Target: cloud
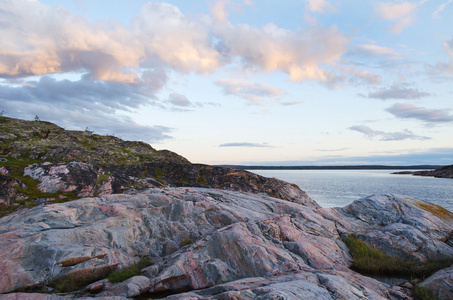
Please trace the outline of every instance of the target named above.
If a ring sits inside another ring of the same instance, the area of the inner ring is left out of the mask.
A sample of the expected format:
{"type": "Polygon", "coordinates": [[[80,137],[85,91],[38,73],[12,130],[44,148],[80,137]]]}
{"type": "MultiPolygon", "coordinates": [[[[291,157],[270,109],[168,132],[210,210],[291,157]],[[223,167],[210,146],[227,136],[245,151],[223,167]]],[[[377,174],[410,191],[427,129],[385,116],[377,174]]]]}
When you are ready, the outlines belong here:
{"type": "Polygon", "coordinates": [[[390,58],[398,58],[400,55],[396,50],[392,48],[384,47],[373,44],[365,44],[363,45],[359,45],[354,48],[351,52],[355,53],[362,54],[369,56],[382,56],[390,58]]]}
{"type": "Polygon", "coordinates": [[[241,162],[242,165],[290,166],[331,166],[354,165],[396,165],[400,166],[421,165],[450,165],[453,160],[453,148],[431,148],[433,149],[417,150],[411,149],[407,151],[403,151],[384,153],[369,154],[365,156],[338,156],[338,155],[326,157],[318,160],[302,161],[281,161],[259,162],[241,162]]]}
{"type": "Polygon", "coordinates": [[[145,57],[143,58],[145,62],[152,61],[157,58],[175,69],[182,72],[197,72],[202,74],[214,71],[219,65],[219,61],[220,55],[211,44],[209,31],[200,21],[184,16],[177,7],[166,3],[162,3],[148,2],[143,6],[139,16],[132,22],[132,36],[141,41],[140,46],[144,49],[145,57]]]}
{"type": "Polygon", "coordinates": [[[335,149],[317,149],[317,151],[324,152],[339,152],[351,149],[349,148],[339,148],[335,149]]]}
{"type": "Polygon", "coordinates": [[[286,106],[293,106],[298,105],[304,102],[302,101],[293,101],[291,102],[280,102],[281,105],[286,106]]]}
{"type": "MultiPolygon", "coordinates": [[[[335,26],[324,28],[313,26],[294,31],[280,28],[273,24],[269,24],[262,27],[255,27],[244,24],[234,25],[222,21],[228,16],[223,12],[228,7],[239,12],[244,6],[252,4],[249,0],[242,1],[224,0],[214,1],[211,7],[213,11],[217,11],[215,19],[186,17],[177,7],[167,3],[148,2],[144,4],[138,16],[131,20],[130,27],[112,19],[107,21],[90,21],[62,7],[47,6],[37,1],[17,0],[0,1],[0,18],[3,22],[0,31],[0,78],[22,78],[27,76],[69,72],[88,73],[93,80],[111,81],[126,83],[137,83],[144,80],[142,70],[151,67],[169,68],[184,73],[195,72],[206,75],[227,63],[241,61],[243,67],[267,71],[281,71],[290,75],[291,80],[297,81],[308,80],[327,81],[335,75],[327,69],[342,56],[351,37],[345,35],[335,26]]],[[[329,7],[325,1],[312,1],[313,9],[324,10],[329,7]]]]}
{"type": "Polygon", "coordinates": [[[88,127],[99,133],[120,135],[124,138],[149,142],[159,142],[172,137],[168,135],[173,130],[164,126],[149,126],[137,124],[129,118],[120,116],[117,112],[132,112],[146,105],[161,105],[152,99],[156,91],[160,89],[161,85],[157,84],[153,86],[142,84],[126,84],[114,82],[94,81],[87,77],[82,77],[79,81],[57,80],[49,76],[42,76],[38,81],[27,81],[20,84],[0,85],[0,107],[8,116],[22,118],[31,118],[37,115],[43,120],[51,121],[65,127],[82,129],[88,127]]]}
{"type": "Polygon", "coordinates": [[[445,63],[443,62],[439,63],[433,68],[431,68],[431,73],[435,74],[436,76],[439,72],[444,73],[446,73],[453,74],[453,39],[450,40],[443,43],[444,48],[449,58],[449,61],[445,63]]]}
{"type": "Polygon", "coordinates": [[[380,75],[373,73],[368,70],[360,70],[354,67],[340,66],[334,66],[339,71],[337,75],[330,76],[329,81],[326,83],[328,87],[337,87],[343,83],[356,84],[366,83],[369,84],[379,84],[383,78],[380,75]]]}
{"type": "Polygon", "coordinates": [[[432,138],[422,136],[418,136],[409,130],[405,129],[404,131],[400,132],[392,132],[376,131],[367,126],[361,125],[353,126],[348,128],[348,129],[359,132],[364,134],[370,138],[380,137],[380,141],[399,141],[408,139],[419,140],[426,140],[432,138]]]}
{"type": "Polygon", "coordinates": [[[221,147],[254,147],[252,148],[259,147],[272,148],[274,147],[266,143],[261,143],[263,144],[258,143],[240,142],[236,142],[234,143],[225,143],[218,146],[221,147]]]}
{"type": "Polygon", "coordinates": [[[221,79],[216,82],[218,86],[222,87],[225,95],[234,95],[248,100],[252,102],[260,102],[264,101],[264,98],[275,98],[280,95],[285,94],[283,90],[273,87],[268,86],[264,84],[259,83],[255,83],[237,79],[221,79]]]}
{"type": "Polygon", "coordinates": [[[453,122],[453,115],[449,114],[450,109],[428,109],[423,107],[419,107],[409,104],[396,104],[386,109],[386,111],[394,115],[395,117],[407,119],[414,119],[429,123],[430,124],[436,124],[440,123],[453,122]]]}
{"type": "Polygon", "coordinates": [[[244,24],[234,26],[229,24],[213,27],[214,35],[222,41],[222,54],[230,59],[239,58],[245,68],[254,68],[267,71],[281,71],[290,75],[290,79],[294,81],[313,80],[327,82],[332,75],[325,67],[334,63],[345,53],[347,44],[350,38],[341,33],[336,26],[325,28],[313,26],[295,31],[280,28],[273,24],[268,24],[261,28],[254,27],[244,24]]]}
{"type": "Polygon", "coordinates": [[[362,96],[372,98],[383,100],[396,99],[419,99],[425,97],[431,96],[432,94],[425,92],[421,91],[416,88],[411,88],[404,84],[398,85],[394,84],[388,88],[381,88],[362,96]]]}
{"type": "Polygon", "coordinates": [[[386,20],[394,22],[392,26],[388,28],[390,32],[395,33],[400,33],[407,27],[413,23],[417,7],[417,3],[406,1],[401,1],[397,3],[391,2],[381,2],[377,4],[376,10],[378,15],[382,18],[386,20]]]}
{"type": "Polygon", "coordinates": [[[213,2],[211,2],[210,7],[211,13],[216,21],[221,22],[227,22],[228,20],[229,13],[227,9],[227,7],[231,7],[234,11],[238,12],[242,12],[244,6],[249,6],[253,4],[250,0],[246,0],[242,2],[237,2],[230,0],[217,0],[213,2]]]}
{"type": "Polygon", "coordinates": [[[453,2],[453,0],[448,0],[448,1],[440,5],[439,6],[436,10],[437,11],[434,11],[432,15],[436,18],[440,18],[440,14],[446,7],[448,5],[453,2]]]}
{"type": "Polygon", "coordinates": [[[0,2],[0,16],[2,21],[0,47],[0,77],[21,77],[53,73],[76,72],[87,72],[96,80],[135,83],[139,81],[139,74],[133,71],[137,68],[163,63],[181,72],[195,72],[204,73],[214,71],[219,65],[219,53],[211,46],[209,32],[199,21],[190,19],[182,14],[177,7],[164,3],[146,3],[129,28],[113,20],[106,22],[92,22],[61,7],[50,7],[36,1],[17,0],[0,2]]]}
{"type": "Polygon", "coordinates": [[[329,4],[326,0],[307,0],[308,4],[307,7],[309,11],[323,13],[327,12],[331,12],[336,13],[337,11],[337,9],[333,6],[329,4]]]}
{"type": "Polygon", "coordinates": [[[172,104],[176,106],[185,107],[190,107],[194,105],[189,101],[185,95],[180,94],[176,93],[173,93],[169,95],[169,97],[168,101],[172,104]]]}

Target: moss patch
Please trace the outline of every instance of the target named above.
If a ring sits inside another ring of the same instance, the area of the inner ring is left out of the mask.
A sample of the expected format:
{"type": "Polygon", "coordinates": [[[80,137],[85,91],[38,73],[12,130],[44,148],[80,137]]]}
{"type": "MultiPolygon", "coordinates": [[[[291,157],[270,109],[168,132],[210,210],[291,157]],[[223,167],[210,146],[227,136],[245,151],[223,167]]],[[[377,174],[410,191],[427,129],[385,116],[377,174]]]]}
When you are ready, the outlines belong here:
{"type": "MultiPolygon", "coordinates": [[[[424,210],[430,213],[443,220],[452,221],[453,221],[453,213],[442,207],[441,206],[430,203],[429,203],[415,199],[410,199],[410,204],[412,204],[423,210],[424,210]]],[[[403,199],[401,201],[408,202],[407,200],[403,199]]]]}

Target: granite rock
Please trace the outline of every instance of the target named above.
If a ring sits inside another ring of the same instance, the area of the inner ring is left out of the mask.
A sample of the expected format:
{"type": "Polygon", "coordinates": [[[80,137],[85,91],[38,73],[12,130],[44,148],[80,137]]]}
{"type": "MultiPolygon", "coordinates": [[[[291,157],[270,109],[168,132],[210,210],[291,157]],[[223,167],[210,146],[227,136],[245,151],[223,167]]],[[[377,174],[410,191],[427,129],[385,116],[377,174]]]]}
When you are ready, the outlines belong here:
{"type": "Polygon", "coordinates": [[[343,208],[321,208],[274,198],[261,194],[202,188],[153,188],[134,195],[118,194],[87,198],[60,204],[49,204],[15,212],[0,219],[0,269],[4,276],[0,277],[0,292],[5,293],[23,287],[37,287],[47,285],[63,276],[88,279],[92,282],[102,279],[111,271],[137,262],[138,258],[145,256],[151,259],[152,265],[143,269],[141,275],[120,283],[97,282],[70,297],[109,296],[133,297],[138,295],[159,296],[176,293],[167,299],[303,299],[411,299],[409,290],[381,283],[350,270],[351,258],[342,238],[347,235],[354,235],[392,255],[419,260],[452,256],[452,216],[450,212],[418,200],[392,195],[375,195],[361,199],[343,208]]]}
{"type": "Polygon", "coordinates": [[[449,268],[443,269],[435,273],[418,285],[430,289],[438,299],[452,299],[453,293],[453,265],[449,268]]]}

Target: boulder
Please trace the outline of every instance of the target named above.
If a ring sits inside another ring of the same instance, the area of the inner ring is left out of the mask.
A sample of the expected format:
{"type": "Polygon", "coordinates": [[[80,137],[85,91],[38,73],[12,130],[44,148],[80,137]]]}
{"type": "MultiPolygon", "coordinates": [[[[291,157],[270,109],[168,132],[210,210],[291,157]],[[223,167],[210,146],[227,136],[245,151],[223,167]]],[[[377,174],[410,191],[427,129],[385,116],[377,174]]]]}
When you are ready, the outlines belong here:
{"type": "Polygon", "coordinates": [[[335,222],[341,236],[352,235],[362,240],[369,245],[378,249],[391,256],[397,256],[407,260],[424,261],[430,259],[440,259],[453,256],[452,238],[453,228],[453,213],[437,205],[408,197],[395,195],[373,195],[355,201],[351,204],[343,208],[321,209],[317,211],[326,218],[335,222]]]}
{"type": "Polygon", "coordinates": [[[97,177],[96,168],[89,164],[78,162],[72,162],[65,164],[48,163],[33,164],[24,169],[24,176],[29,176],[40,181],[38,188],[45,193],[55,193],[59,191],[75,193],[74,194],[79,197],[84,197],[93,196],[96,189],[97,177]]]}
{"type": "Polygon", "coordinates": [[[426,280],[419,284],[419,286],[430,289],[438,299],[452,299],[453,293],[453,265],[449,268],[443,269],[435,273],[428,278],[426,280]]]}

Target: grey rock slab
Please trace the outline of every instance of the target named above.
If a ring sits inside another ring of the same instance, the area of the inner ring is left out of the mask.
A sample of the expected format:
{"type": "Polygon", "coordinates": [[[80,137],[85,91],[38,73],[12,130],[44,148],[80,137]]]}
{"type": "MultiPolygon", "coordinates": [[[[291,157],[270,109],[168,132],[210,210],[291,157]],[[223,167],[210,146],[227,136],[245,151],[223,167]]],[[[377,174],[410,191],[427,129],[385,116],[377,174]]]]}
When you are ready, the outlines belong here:
{"type": "Polygon", "coordinates": [[[244,299],[260,299],[264,300],[279,299],[297,300],[308,299],[390,299],[390,295],[387,286],[373,279],[356,274],[350,271],[346,272],[332,271],[334,270],[324,271],[318,270],[313,272],[308,271],[286,275],[267,277],[258,277],[242,279],[201,290],[169,296],[165,298],[166,300],[187,299],[219,299],[223,300],[244,299]]]}
{"type": "Polygon", "coordinates": [[[136,297],[145,293],[148,291],[150,284],[150,278],[143,276],[134,276],[124,281],[110,286],[105,289],[107,290],[95,296],[97,297],[95,298],[104,296],[105,297],[109,297],[117,295],[122,295],[126,297],[136,297]]]}
{"type": "Polygon", "coordinates": [[[443,269],[435,273],[426,279],[426,280],[419,284],[419,286],[427,288],[431,290],[437,298],[443,300],[449,299],[453,299],[453,266],[443,269]]]}
{"type": "Polygon", "coordinates": [[[138,260],[137,255],[144,255],[152,257],[165,257],[180,249],[184,239],[194,242],[210,235],[218,229],[240,222],[252,223],[288,212],[295,212],[304,206],[283,200],[260,195],[210,189],[168,188],[164,189],[152,189],[145,193],[134,195],[108,195],[100,197],[82,199],[66,203],[45,205],[11,214],[0,219],[0,264],[8,276],[0,277],[0,292],[10,291],[22,286],[32,286],[50,282],[64,275],[88,272],[89,276],[93,275],[93,280],[100,279],[95,277],[112,269],[129,265],[138,260]]]}
{"type": "Polygon", "coordinates": [[[339,235],[352,235],[361,239],[369,245],[377,248],[389,255],[414,260],[424,261],[428,259],[439,259],[447,257],[453,257],[453,248],[450,241],[453,230],[453,213],[439,206],[405,196],[391,195],[374,195],[357,200],[344,208],[324,209],[316,210],[325,218],[335,222],[339,235]]]}

